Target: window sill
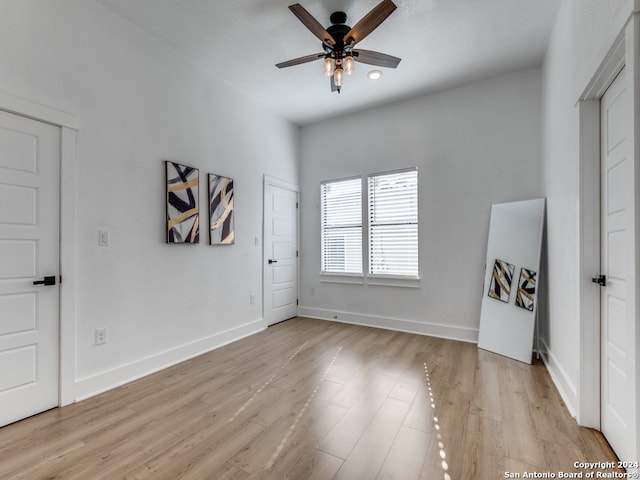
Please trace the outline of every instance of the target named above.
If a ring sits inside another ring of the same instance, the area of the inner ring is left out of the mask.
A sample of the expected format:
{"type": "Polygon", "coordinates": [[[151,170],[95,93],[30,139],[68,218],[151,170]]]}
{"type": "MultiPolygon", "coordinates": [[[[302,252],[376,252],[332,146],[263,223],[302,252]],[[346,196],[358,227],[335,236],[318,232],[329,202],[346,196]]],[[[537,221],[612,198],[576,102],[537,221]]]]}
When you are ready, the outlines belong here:
{"type": "Polygon", "coordinates": [[[369,275],[366,283],[370,285],[381,286],[401,287],[410,288],[420,288],[420,277],[393,276],[389,275],[369,275]]]}
{"type": "Polygon", "coordinates": [[[420,288],[420,277],[412,277],[385,275],[370,275],[366,276],[362,274],[347,274],[325,273],[320,273],[320,281],[324,283],[335,283],[360,285],[383,286],[392,287],[415,288],[420,288]]]}
{"type": "Polygon", "coordinates": [[[325,273],[321,273],[321,282],[332,283],[360,284],[364,284],[364,275],[360,274],[349,274],[325,273]]]}

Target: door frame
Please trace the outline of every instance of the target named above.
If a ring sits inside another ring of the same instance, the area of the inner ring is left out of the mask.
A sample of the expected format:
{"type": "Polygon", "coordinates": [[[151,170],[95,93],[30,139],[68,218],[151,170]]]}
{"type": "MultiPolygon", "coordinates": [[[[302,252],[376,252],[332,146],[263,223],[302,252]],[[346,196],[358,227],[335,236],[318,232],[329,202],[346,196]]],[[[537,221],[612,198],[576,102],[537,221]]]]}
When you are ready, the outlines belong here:
{"type": "MultiPolygon", "coordinates": [[[[268,186],[274,186],[291,191],[296,193],[296,202],[300,203],[300,188],[298,184],[290,182],[264,174],[263,181],[263,204],[262,257],[262,316],[265,326],[269,326],[266,321],[265,300],[266,296],[265,292],[267,281],[267,270],[265,267],[265,260],[269,255],[266,249],[267,247],[265,239],[266,238],[265,231],[266,225],[265,225],[267,201],[267,194],[268,186]]],[[[299,251],[300,235],[300,220],[299,216],[300,208],[296,208],[297,221],[296,226],[296,250],[299,251]]],[[[297,277],[296,275],[296,295],[299,299],[300,273],[300,258],[298,254],[296,258],[297,277]]]]}
{"type": "MultiPolygon", "coordinates": [[[[579,374],[577,420],[580,425],[600,429],[600,379],[601,338],[600,331],[600,288],[593,285],[590,279],[600,274],[600,99],[622,69],[626,69],[626,87],[633,106],[631,112],[640,112],[640,52],[638,47],[640,36],[640,16],[637,12],[629,16],[589,81],[578,101],[579,113],[579,154],[580,182],[579,206],[580,210],[579,271],[579,313],[580,329],[579,374]]],[[[640,257],[640,175],[640,123],[635,115],[631,114],[628,125],[629,152],[634,168],[634,213],[631,221],[634,229],[634,244],[631,253],[637,261],[640,257]]],[[[640,269],[636,264],[632,287],[632,296],[629,300],[629,314],[633,319],[640,310],[640,269]]],[[[635,373],[639,371],[640,329],[633,331],[635,351],[631,352],[635,373]]],[[[640,386],[637,382],[634,386],[635,401],[633,412],[637,419],[640,412],[640,386]]],[[[637,449],[639,431],[635,431],[633,442],[637,449]]]]}
{"type": "Polygon", "coordinates": [[[61,277],[58,319],[59,319],[59,369],[58,401],[60,407],[76,401],[75,390],[76,314],[77,282],[76,229],[77,225],[76,212],[77,201],[76,196],[77,154],[78,124],[75,114],[66,112],[6,93],[0,91],[0,110],[59,127],[61,132],[60,139],[59,234],[59,270],[61,277]]]}

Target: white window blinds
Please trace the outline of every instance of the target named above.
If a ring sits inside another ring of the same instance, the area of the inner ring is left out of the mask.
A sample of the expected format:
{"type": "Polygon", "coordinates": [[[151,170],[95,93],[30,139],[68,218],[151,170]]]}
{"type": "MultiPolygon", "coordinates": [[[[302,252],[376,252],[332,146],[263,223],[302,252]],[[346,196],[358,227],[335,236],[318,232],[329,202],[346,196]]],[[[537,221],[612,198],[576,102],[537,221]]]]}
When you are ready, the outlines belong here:
{"type": "Polygon", "coordinates": [[[369,274],[418,277],[419,273],[418,265],[418,179],[416,169],[369,176],[368,183],[369,215],[369,274]]]}
{"type": "Polygon", "coordinates": [[[321,268],[323,273],[347,273],[362,274],[362,179],[359,177],[350,179],[322,182],[321,187],[321,268]]]}

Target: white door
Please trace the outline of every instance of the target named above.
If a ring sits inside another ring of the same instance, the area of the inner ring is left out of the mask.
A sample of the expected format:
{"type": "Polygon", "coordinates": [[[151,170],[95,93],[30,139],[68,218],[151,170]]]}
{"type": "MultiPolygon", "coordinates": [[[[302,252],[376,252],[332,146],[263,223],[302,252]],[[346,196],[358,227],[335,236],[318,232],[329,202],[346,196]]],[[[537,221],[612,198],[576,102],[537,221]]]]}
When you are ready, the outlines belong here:
{"type": "Polygon", "coordinates": [[[265,181],[264,220],[264,316],[268,326],[296,316],[298,311],[297,288],[298,267],[297,248],[298,213],[297,192],[265,181]]]}
{"type": "Polygon", "coordinates": [[[625,89],[625,74],[623,69],[601,100],[601,272],[604,276],[601,291],[601,430],[621,460],[631,460],[635,455],[635,425],[633,407],[635,403],[634,352],[633,340],[634,336],[633,321],[628,310],[628,303],[633,297],[628,295],[630,283],[633,279],[633,234],[629,227],[633,214],[633,174],[627,138],[627,131],[630,100],[625,89]]]}
{"type": "Polygon", "coordinates": [[[60,128],[0,111],[0,426],[57,406],[58,400],[59,258],[59,180],[60,128]],[[37,281],[43,281],[45,276],[53,277],[56,285],[33,284],[37,281]]]}

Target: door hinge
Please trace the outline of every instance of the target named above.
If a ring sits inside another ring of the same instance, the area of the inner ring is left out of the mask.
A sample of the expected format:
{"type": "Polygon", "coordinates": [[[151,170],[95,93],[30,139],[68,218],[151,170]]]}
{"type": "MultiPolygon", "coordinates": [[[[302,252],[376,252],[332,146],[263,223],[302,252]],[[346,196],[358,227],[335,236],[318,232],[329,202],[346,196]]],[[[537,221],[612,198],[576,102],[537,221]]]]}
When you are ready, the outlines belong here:
{"type": "Polygon", "coordinates": [[[300,300],[296,299],[296,305],[299,305],[299,301],[300,300]]]}
{"type": "Polygon", "coordinates": [[[300,256],[299,255],[299,253],[297,249],[296,251],[296,257],[300,256]]]}
{"type": "Polygon", "coordinates": [[[296,202],[296,208],[299,208],[299,204],[300,203],[296,202]]]}

